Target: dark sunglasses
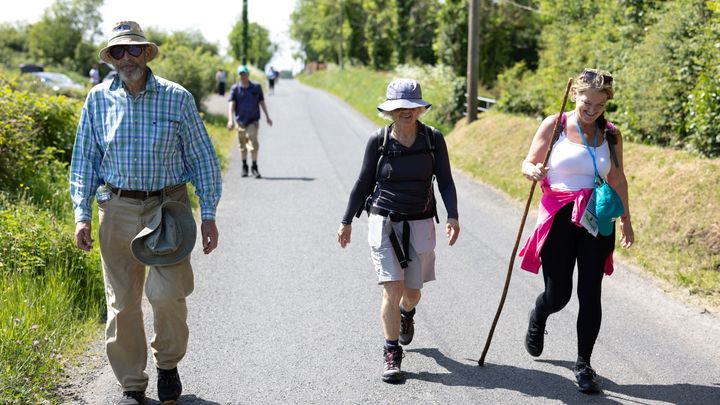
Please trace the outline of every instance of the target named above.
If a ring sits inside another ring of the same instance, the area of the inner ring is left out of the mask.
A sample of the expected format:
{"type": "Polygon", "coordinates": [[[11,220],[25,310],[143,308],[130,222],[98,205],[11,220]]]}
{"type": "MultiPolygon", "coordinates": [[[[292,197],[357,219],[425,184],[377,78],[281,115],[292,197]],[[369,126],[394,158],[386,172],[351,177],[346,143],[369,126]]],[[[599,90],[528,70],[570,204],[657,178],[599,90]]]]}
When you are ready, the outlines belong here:
{"type": "Polygon", "coordinates": [[[606,75],[601,75],[599,72],[591,70],[584,70],[582,73],[582,78],[584,82],[590,83],[594,82],[598,76],[601,76],[602,83],[601,85],[607,84],[612,86],[613,80],[612,76],[606,75]]]}
{"type": "Polygon", "coordinates": [[[134,57],[139,57],[143,52],[145,47],[138,45],[117,45],[119,46],[114,46],[109,49],[109,53],[114,59],[118,60],[122,59],[126,51],[130,55],[134,57]]]}

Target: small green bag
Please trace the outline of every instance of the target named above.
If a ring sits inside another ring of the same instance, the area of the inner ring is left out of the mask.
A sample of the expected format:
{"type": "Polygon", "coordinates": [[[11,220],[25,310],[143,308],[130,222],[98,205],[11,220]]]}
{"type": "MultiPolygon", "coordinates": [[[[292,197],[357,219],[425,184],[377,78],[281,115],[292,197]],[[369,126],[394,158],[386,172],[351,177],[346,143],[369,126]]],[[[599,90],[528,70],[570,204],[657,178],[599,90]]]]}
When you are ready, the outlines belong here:
{"type": "MultiPolygon", "coordinates": [[[[589,145],[580,127],[576,122],[577,128],[592,159],[595,172],[595,185],[594,190],[588,203],[589,207],[586,210],[589,217],[595,216],[598,232],[604,236],[608,236],[612,234],[613,230],[613,221],[619,217],[624,213],[624,207],[622,201],[616,191],[600,176],[598,172],[594,154],[590,149],[589,145]]],[[[597,148],[597,127],[595,127],[594,148],[597,148]]],[[[590,223],[595,222],[590,219],[590,223]]],[[[593,235],[597,234],[591,231],[593,235]]]]}
{"type": "Polygon", "coordinates": [[[594,198],[590,198],[595,201],[595,213],[598,219],[599,231],[600,235],[608,236],[612,234],[613,228],[613,221],[621,216],[624,212],[623,204],[617,192],[603,179],[599,175],[596,178],[596,186],[593,192],[594,198]]]}

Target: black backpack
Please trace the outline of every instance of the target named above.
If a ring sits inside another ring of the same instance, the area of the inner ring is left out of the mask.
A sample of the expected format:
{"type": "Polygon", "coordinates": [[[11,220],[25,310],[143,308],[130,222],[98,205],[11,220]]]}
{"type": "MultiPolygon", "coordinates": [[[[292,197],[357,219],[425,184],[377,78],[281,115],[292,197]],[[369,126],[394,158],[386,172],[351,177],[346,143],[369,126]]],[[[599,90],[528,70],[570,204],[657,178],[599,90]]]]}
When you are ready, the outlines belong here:
{"type": "MultiPolygon", "coordinates": [[[[436,129],[420,122],[417,123],[421,126],[421,132],[424,136],[426,143],[426,148],[417,150],[407,151],[400,150],[394,151],[388,151],[387,146],[388,140],[392,124],[379,128],[374,135],[378,146],[378,151],[380,155],[377,162],[375,171],[376,187],[377,189],[377,183],[378,175],[383,159],[389,159],[404,156],[426,153],[430,154],[432,160],[433,174],[431,181],[431,194],[433,210],[433,215],[439,224],[436,207],[436,202],[434,194],[433,184],[435,180],[436,163],[435,150],[435,143],[436,129]]],[[[365,204],[355,213],[358,218],[364,210],[370,213],[372,203],[371,196],[368,196],[365,204]]]]}

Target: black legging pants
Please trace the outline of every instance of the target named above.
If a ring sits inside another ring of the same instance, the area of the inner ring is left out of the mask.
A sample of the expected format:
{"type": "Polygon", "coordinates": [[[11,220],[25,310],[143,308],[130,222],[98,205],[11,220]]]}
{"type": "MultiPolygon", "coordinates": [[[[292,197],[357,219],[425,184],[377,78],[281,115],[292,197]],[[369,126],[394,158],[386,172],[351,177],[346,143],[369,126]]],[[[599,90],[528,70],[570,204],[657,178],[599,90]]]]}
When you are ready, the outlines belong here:
{"type": "Polygon", "coordinates": [[[609,236],[600,236],[594,237],[583,228],[571,223],[572,203],[563,207],[555,216],[551,230],[541,250],[541,254],[545,291],[537,297],[534,318],[540,325],[544,325],[548,316],[563,309],[571,298],[574,267],[577,261],[578,273],[577,293],[579,302],[579,310],[577,322],[578,357],[589,362],[599,331],[602,317],[601,290],[605,260],[614,247],[615,231],[609,236]]]}

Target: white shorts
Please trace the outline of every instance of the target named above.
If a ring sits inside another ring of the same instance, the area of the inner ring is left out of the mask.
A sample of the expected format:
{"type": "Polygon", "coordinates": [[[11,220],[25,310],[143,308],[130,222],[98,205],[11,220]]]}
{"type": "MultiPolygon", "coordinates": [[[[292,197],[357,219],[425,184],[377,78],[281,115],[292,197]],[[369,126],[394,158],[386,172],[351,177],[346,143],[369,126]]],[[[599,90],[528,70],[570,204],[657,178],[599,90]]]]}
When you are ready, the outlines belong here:
{"type": "Polygon", "coordinates": [[[405,288],[421,289],[424,282],[435,280],[435,255],[434,250],[436,242],[435,231],[435,225],[432,218],[408,221],[410,230],[409,258],[408,267],[404,269],[401,266],[390,241],[390,231],[392,226],[399,240],[402,240],[403,222],[391,222],[390,219],[376,214],[371,214],[368,219],[369,226],[368,241],[371,248],[371,256],[378,278],[379,284],[389,281],[395,281],[404,280],[405,288]]]}

